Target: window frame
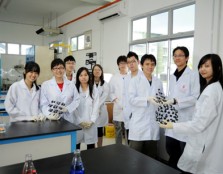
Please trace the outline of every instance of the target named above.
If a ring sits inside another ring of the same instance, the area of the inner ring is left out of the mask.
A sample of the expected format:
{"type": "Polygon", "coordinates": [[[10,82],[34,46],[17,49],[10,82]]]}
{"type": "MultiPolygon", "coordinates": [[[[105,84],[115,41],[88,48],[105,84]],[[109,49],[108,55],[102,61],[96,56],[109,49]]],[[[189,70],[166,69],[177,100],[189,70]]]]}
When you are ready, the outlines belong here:
{"type": "MultiPolygon", "coordinates": [[[[139,17],[133,18],[131,21],[131,27],[130,31],[131,31],[130,37],[129,50],[133,50],[132,49],[135,45],[142,44],[146,44],[146,53],[149,53],[149,44],[159,42],[167,41],[168,45],[167,54],[168,63],[167,61],[167,79],[166,83],[167,87],[165,92],[167,92],[169,87],[169,79],[171,67],[172,51],[173,48],[171,48],[173,39],[174,40],[190,38],[194,38],[194,30],[190,31],[183,32],[173,33],[173,14],[174,10],[175,10],[193,5],[195,6],[195,10],[196,10],[196,6],[195,1],[191,2],[187,2],[176,5],[163,9],[143,15],[139,17]],[[164,13],[167,12],[168,12],[168,22],[167,20],[168,26],[167,25],[168,30],[168,34],[166,35],[162,35],[158,37],[151,37],[151,18],[152,16],[164,13]],[[147,17],[147,38],[145,39],[133,40],[133,22],[140,19],[144,18],[147,17]]],[[[195,16],[195,12],[194,10],[194,14],[195,16]]],[[[194,26],[195,28],[195,23],[194,26]]]]}
{"type": "Polygon", "coordinates": [[[189,2],[191,3],[186,3],[172,7],[154,12],[149,13],[146,15],[141,16],[136,18],[133,18],[131,21],[131,32],[130,45],[133,45],[148,42],[152,42],[165,40],[170,39],[175,39],[185,37],[194,36],[194,30],[192,31],[182,32],[174,34],[173,33],[173,11],[177,9],[178,9],[192,5],[195,5],[195,2],[189,2]],[[168,34],[163,36],[152,38],[150,37],[151,29],[151,16],[161,14],[166,12],[168,12],[168,34]],[[133,21],[141,19],[146,17],[147,19],[147,38],[145,39],[133,40],[133,21]]]}

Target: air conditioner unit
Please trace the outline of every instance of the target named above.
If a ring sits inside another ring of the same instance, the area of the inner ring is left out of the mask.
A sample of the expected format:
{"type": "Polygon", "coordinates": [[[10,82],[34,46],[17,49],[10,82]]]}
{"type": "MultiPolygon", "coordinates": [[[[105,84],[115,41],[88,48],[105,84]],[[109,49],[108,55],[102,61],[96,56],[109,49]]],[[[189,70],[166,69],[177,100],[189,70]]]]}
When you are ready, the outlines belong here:
{"type": "Polygon", "coordinates": [[[52,28],[42,27],[44,28],[40,28],[40,29],[36,31],[37,34],[45,36],[56,36],[60,34],[63,34],[60,28],[52,28]]]}
{"type": "Polygon", "coordinates": [[[98,16],[97,16],[100,21],[104,22],[105,20],[112,19],[116,17],[124,16],[127,15],[127,9],[126,2],[122,1],[120,2],[115,4],[99,11],[98,14],[98,16]]]}

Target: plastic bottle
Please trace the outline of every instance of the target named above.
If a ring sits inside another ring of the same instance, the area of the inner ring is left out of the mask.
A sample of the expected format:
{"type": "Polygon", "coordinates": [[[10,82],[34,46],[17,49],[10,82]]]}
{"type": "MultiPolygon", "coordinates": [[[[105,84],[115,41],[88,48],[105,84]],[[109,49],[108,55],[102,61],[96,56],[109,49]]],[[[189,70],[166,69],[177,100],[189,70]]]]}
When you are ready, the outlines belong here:
{"type": "Polygon", "coordinates": [[[72,162],[70,173],[71,174],[84,174],[85,172],[84,173],[84,168],[80,153],[80,150],[78,149],[74,151],[74,156],[72,162]]]}
{"type": "Polygon", "coordinates": [[[37,172],[35,168],[33,163],[32,156],[31,154],[26,154],[25,159],[25,163],[23,169],[22,174],[37,174],[37,172]]]}

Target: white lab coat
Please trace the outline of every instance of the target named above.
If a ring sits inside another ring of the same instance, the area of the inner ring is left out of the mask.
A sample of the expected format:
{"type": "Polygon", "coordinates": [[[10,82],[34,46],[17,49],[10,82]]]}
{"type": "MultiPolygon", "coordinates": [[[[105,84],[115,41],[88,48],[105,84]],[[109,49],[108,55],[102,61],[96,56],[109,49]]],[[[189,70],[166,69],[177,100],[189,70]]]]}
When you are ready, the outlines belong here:
{"type": "MultiPolygon", "coordinates": [[[[76,73],[72,72],[72,77],[71,81],[75,84],[76,84],[76,73]]],[[[64,74],[64,77],[68,80],[66,75],[66,71],[64,74]]]]}
{"type": "MultiPolygon", "coordinates": [[[[176,82],[176,77],[173,75],[170,76],[170,78],[169,93],[168,98],[176,98],[177,102],[178,102],[177,105],[174,105],[178,112],[178,122],[183,122],[191,120],[194,113],[195,104],[199,95],[200,90],[199,79],[198,73],[191,70],[191,69],[187,67],[184,71],[180,78],[176,82]]],[[[176,139],[180,141],[186,142],[187,138],[187,136],[186,135],[182,135],[176,134],[171,130],[166,129],[165,134],[165,135],[176,139]]]]}
{"type": "MultiPolygon", "coordinates": [[[[130,79],[131,81],[132,77],[131,72],[130,74],[126,74],[128,75],[124,78],[124,90],[125,88],[124,93],[123,108],[124,124],[124,125],[126,129],[129,129],[129,122],[132,111],[132,108],[129,102],[129,92],[128,94],[130,79]]],[[[142,73],[141,69],[140,71],[139,69],[138,72],[136,76],[141,75],[142,73]]]]}
{"type": "Polygon", "coordinates": [[[98,89],[99,99],[99,115],[96,122],[98,128],[99,127],[104,127],[108,122],[108,114],[107,107],[105,103],[106,100],[109,94],[109,86],[107,82],[104,82],[103,86],[102,87],[100,81],[97,87],[95,83],[94,86],[94,87],[98,89]]]}
{"type": "Polygon", "coordinates": [[[36,90],[36,86],[34,84],[31,90],[32,91],[30,91],[25,83],[24,79],[21,80],[12,84],[9,89],[6,96],[4,104],[7,112],[9,114],[11,123],[12,122],[26,120],[31,120],[32,116],[37,116],[40,112],[39,106],[40,94],[40,89],[38,90],[36,90]]]}
{"type": "MultiPolygon", "coordinates": [[[[89,91],[83,92],[81,86],[79,90],[80,96],[80,104],[75,112],[76,120],[76,124],[78,125],[82,122],[87,122],[91,121],[91,122],[95,123],[98,117],[99,105],[99,99],[98,90],[94,88],[92,96],[93,96],[93,100],[91,97],[89,91]]],[[[97,124],[93,124],[89,129],[83,129],[79,131],[77,131],[77,144],[82,143],[89,144],[93,144],[97,142],[98,141],[97,130],[97,124]]]]}
{"type": "Polygon", "coordinates": [[[50,114],[48,105],[50,104],[52,100],[57,101],[63,102],[68,110],[68,112],[63,113],[62,116],[63,118],[72,123],[76,122],[75,121],[74,114],[75,109],[79,106],[80,100],[80,98],[78,92],[74,83],[64,78],[64,81],[63,90],[61,91],[56,82],[55,77],[53,77],[53,78],[47,81],[43,82],[42,86],[41,87],[41,94],[40,103],[41,109],[44,115],[48,116],[50,114]]]}
{"type": "Polygon", "coordinates": [[[182,169],[191,173],[202,174],[223,174],[223,167],[222,163],[223,159],[223,141],[222,137],[223,127],[223,91],[221,86],[219,82],[214,82],[216,83],[211,84],[203,91],[196,104],[195,113],[192,120],[187,122],[177,123],[173,124],[173,129],[174,133],[179,134],[185,134],[189,136],[188,140],[185,147],[184,151],[178,163],[178,167],[182,169]]]}
{"type": "Polygon", "coordinates": [[[129,86],[129,99],[132,109],[132,116],[129,122],[129,140],[139,141],[154,140],[159,140],[160,136],[159,129],[160,131],[159,125],[156,121],[155,112],[156,108],[157,107],[152,104],[150,104],[147,100],[149,96],[153,96],[155,97],[158,92],[158,88],[162,92],[163,92],[163,88],[162,83],[159,79],[153,76],[152,77],[152,83],[151,87],[149,82],[143,73],[142,74],[138,76],[131,79],[129,86]]]}
{"type": "Polygon", "coordinates": [[[123,102],[125,94],[124,84],[124,80],[126,76],[127,75],[123,75],[119,73],[114,75],[113,75],[109,82],[110,88],[110,95],[111,101],[114,101],[116,99],[117,102],[114,102],[113,111],[113,120],[116,121],[122,122],[124,121],[123,104],[124,104],[123,102]]]}

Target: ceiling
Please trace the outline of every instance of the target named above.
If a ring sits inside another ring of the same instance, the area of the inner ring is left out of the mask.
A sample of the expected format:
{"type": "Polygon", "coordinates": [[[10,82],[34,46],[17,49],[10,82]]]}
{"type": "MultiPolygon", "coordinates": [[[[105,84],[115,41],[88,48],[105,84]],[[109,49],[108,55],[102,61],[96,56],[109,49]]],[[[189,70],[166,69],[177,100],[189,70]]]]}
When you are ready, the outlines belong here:
{"type": "Polygon", "coordinates": [[[111,0],[0,0],[0,21],[1,21],[24,24],[41,26],[45,24],[49,23],[49,21],[54,19],[71,10],[74,8],[82,6],[98,5],[102,5],[106,3],[111,0]]]}

